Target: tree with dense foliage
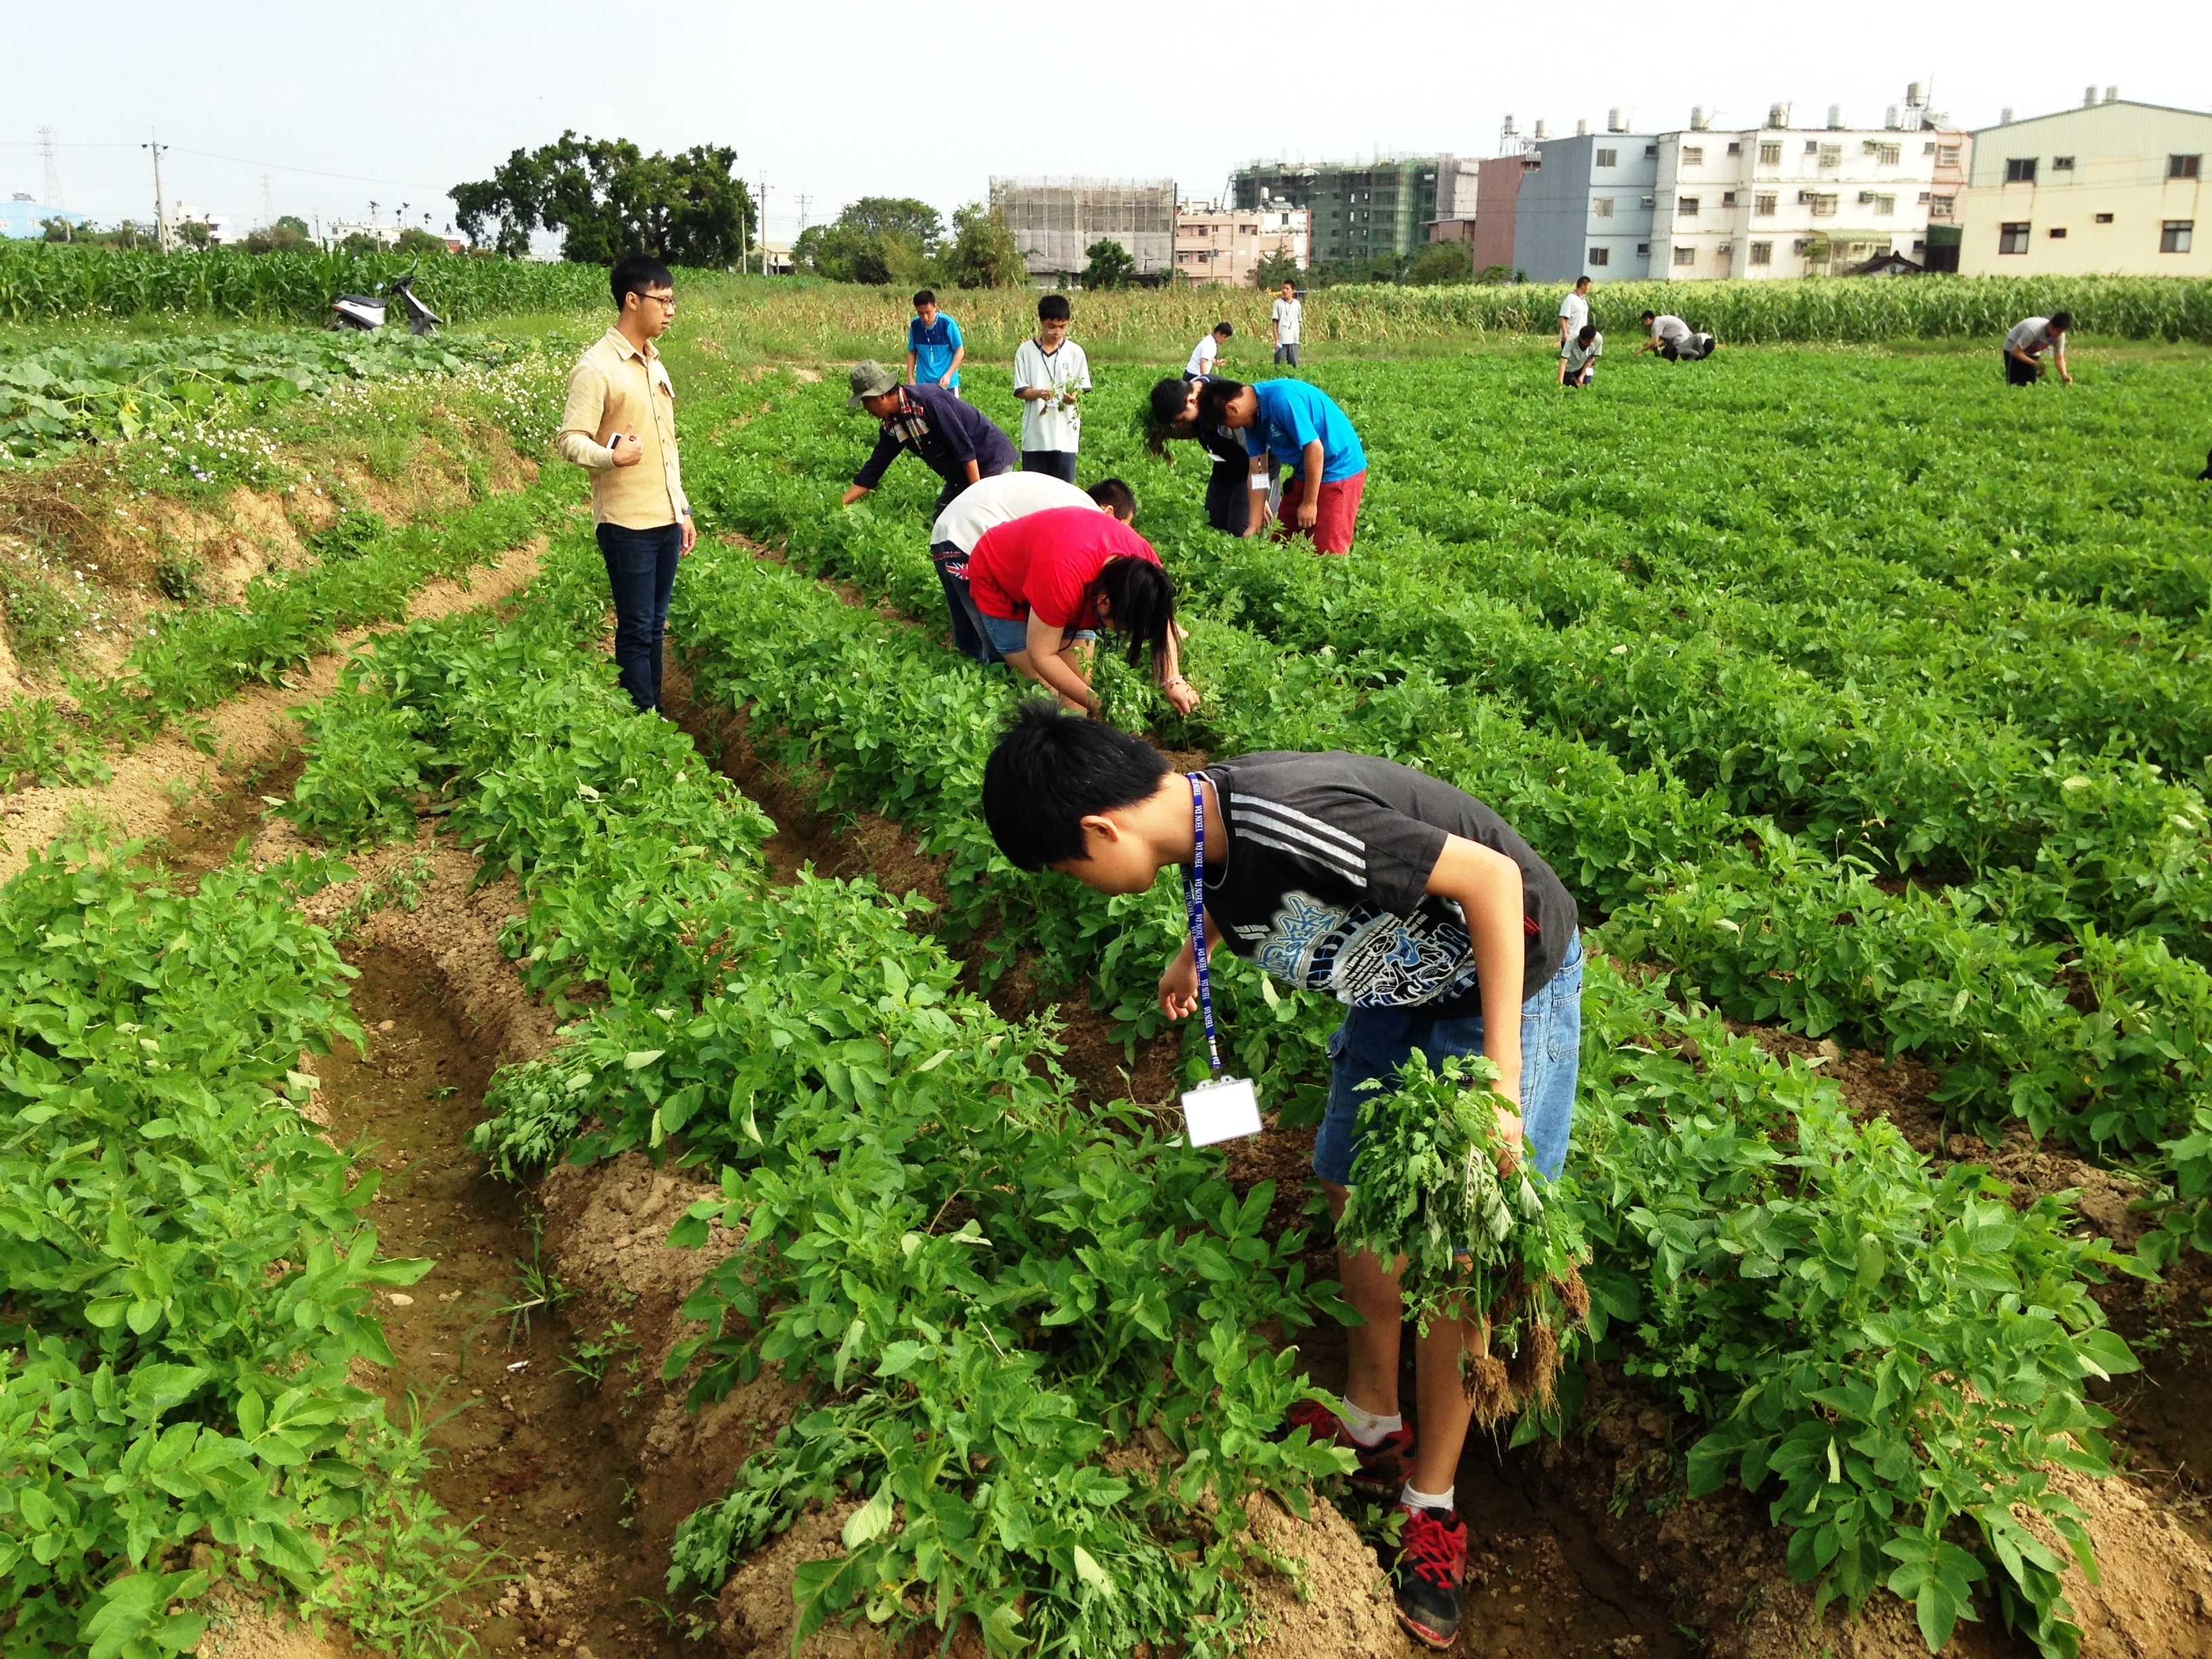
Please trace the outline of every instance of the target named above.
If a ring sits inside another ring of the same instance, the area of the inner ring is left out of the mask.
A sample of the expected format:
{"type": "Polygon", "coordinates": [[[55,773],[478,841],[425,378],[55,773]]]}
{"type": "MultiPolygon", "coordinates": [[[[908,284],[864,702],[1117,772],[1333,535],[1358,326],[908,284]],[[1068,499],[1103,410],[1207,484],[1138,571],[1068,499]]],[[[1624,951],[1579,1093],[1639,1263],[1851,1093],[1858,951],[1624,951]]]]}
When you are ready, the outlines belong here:
{"type": "Polygon", "coordinates": [[[847,205],[831,224],[808,227],[793,246],[794,266],[834,280],[880,285],[902,285],[926,280],[944,235],[943,220],[935,209],[917,199],[868,197],[847,205]]]}
{"type": "Polygon", "coordinates": [[[532,151],[515,149],[489,179],[458,185],[449,192],[456,205],[456,222],[475,246],[489,243],[499,252],[515,258],[528,254],[532,233],[539,228],[562,232],[564,258],[611,265],[629,252],[647,252],[673,265],[722,266],[738,261],[757,223],[747,185],[734,175],[735,150],[722,146],[696,145],[671,157],[658,151],[647,155],[629,141],[580,138],[570,130],[555,143],[532,151]]]}
{"type": "Polygon", "coordinates": [[[974,202],[957,210],[954,215],[954,239],[944,261],[948,284],[969,289],[1017,287],[1027,281],[1027,264],[1016,238],[1001,215],[974,202]]]}
{"type": "Polygon", "coordinates": [[[1134,259],[1124,245],[1109,239],[1101,239],[1085,249],[1089,262],[1079,279],[1085,289],[1105,289],[1133,287],[1138,284],[1139,275],[1134,259]]]}
{"type": "Polygon", "coordinates": [[[1253,273],[1254,286],[1264,290],[1278,289],[1285,281],[1300,283],[1301,272],[1296,258],[1285,246],[1279,243],[1277,246],[1261,258],[1257,264],[1253,273]]]}
{"type": "Polygon", "coordinates": [[[264,254],[273,252],[292,252],[304,246],[307,240],[306,227],[298,221],[288,216],[270,226],[258,227],[251,230],[245,240],[245,246],[251,254],[264,254]]]}
{"type": "Polygon", "coordinates": [[[1415,254],[1407,280],[1413,284],[1430,285],[1463,283],[1472,280],[1474,272],[1471,244],[1458,240],[1427,242],[1415,254]]]}
{"type": "Polygon", "coordinates": [[[394,244],[397,252],[413,254],[444,254],[448,251],[445,239],[423,228],[410,227],[400,233],[394,244]]]}

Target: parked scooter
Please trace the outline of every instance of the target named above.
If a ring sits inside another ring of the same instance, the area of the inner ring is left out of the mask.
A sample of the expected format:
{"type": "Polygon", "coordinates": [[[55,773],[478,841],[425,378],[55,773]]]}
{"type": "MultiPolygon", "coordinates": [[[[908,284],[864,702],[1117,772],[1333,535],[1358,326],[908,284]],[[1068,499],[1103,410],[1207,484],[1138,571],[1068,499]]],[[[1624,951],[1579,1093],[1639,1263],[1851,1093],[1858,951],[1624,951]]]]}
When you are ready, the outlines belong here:
{"type": "Polygon", "coordinates": [[[444,320],[430,310],[411,290],[416,270],[412,266],[408,273],[390,284],[380,284],[372,295],[340,295],[332,301],[331,327],[371,332],[386,326],[390,295],[396,294],[405,309],[411,335],[424,336],[434,333],[444,320]]]}

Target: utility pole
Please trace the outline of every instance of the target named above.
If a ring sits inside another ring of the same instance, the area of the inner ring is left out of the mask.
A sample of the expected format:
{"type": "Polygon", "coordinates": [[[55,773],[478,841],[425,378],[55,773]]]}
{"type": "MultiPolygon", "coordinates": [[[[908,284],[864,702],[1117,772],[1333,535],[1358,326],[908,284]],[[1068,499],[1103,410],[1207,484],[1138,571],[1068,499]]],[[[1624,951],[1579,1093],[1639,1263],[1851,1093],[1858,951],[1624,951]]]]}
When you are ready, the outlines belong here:
{"type": "Polygon", "coordinates": [[[276,217],[270,176],[264,172],[261,178],[263,201],[263,224],[264,228],[273,229],[276,217]]]}
{"type": "Polygon", "coordinates": [[[167,146],[160,143],[153,129],[149,127],[149,142],[140,146],[152,155],[156,203],[156,229],[157,248],[165,253],[170,250],[170,236],[167,214],[161,174],[160,156],[167,146]]]}
{"type": "Polygon", "coordinates": [[[46,206],[56,209],[64,208],[55,149],[54,132],[51,126],[41,126],[38,130],[44,167],[44,192],[46,206]]]}
{"type": "Polygon", "coordinates": [[[769,188],[763,179],[760,184],[760,207],[759,210],[760,229],[759,240],[762,273],[764,276],[769,274],[769,258],[767,230],[768,204],[769,194],[769,188]]]}

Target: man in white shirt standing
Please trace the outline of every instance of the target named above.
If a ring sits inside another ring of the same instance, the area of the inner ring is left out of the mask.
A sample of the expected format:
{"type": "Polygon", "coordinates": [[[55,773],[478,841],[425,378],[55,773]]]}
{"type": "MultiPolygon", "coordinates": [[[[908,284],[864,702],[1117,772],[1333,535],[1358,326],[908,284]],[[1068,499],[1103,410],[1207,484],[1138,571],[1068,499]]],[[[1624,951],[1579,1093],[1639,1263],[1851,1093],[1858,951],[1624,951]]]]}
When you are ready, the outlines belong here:
{"type": "Polygon", "coordinates": [[[1225,320],[1217,324],[1210,333],[1199,341],[1190,355],[1182,378],[1187,381],[1200,380],[1214,374],[1226,343],[1234,335],[1233,325],[1225,320]]]}
{"type": "Polygon", "coordinates": [[[2070,313],[2062,311],[2047,317],[2030,317],[2015,325],[2007,334],[2004,343],[2005,369],[2008,386],[2034,385],[2045,371],[2040,357],[2046,349],[2051,352],[2057,369],[2064,385],[2073,385],[2066,360],[2066,337],[2071,325],[2070,313]]]}
{"type": "Polygon", "coordinates": [[[1023,402],[1021,442],[1023,471],[1047,473],[1073,486],[1075,479],[1080,424],[1077,398],[1091,388],[1086,356],[1082,348],[1067,338],[1071,323],[1071,304],[1065,295],[1048,295],[1038,301],[1038,335],[1021,343],[1014,359],[1013,384],[1016,397],[1023,402]]]}
{"type": "Polygon", "coordinates": [[[1285,280],[1281,285],[1280,293],[1271,307],[1274,347],[1274,363],[1298,367],[1301,338],[1302,306],[1294,281],[1285,280]]]}
{"type": "Polygon", "coordinates": [[[1561,301],[1559,312],[1559,339],[1563,351],[1589,321],[1589,294],[1593,279],[1587,274],[1578,278],[1573,288],[1561,301]]]}

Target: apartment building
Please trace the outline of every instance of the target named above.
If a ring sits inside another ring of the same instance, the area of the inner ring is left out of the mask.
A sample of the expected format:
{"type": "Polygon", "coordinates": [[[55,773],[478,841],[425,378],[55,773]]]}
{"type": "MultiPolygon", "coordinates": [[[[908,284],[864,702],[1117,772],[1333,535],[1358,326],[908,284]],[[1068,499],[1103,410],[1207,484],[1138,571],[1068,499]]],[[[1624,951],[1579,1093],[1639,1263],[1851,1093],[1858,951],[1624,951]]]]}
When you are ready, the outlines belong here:
{"type": "Polygon", "coordinates": [[[1307,210],[1263,208],[1243,210],[1218,203],[1185,203],[1178,210],[1174,252],[1174,268],[1178,276],[1194,282],[1250,285],[1261,262],[1278,253],[1286,254],[1302,270],[1310,264],[1310,219],[1307,210]]]}
{"type": "Polygon", "coordinates": [[[2199,240],[2200,223],[2212,206],[2201,198],[2207,156],[2212,155],[2212,113],[2121,100],[2112,88],[2100,98],[2089,88],[2081,107],[1975,131],[1969,182],[1960,205],[1962,231],[1957,270],[1972,275],[2212,275],[2212,244],[2199,240]]]}
{"type": "Polygon", "coordinates": [[[1237,209],[1307,210],[1312,264],[1337,265],[1379,258],[1398,258],[1418,251],[1440,217],[1465,216],[1456,211],[1438,215],[1439,181],[1443,180],[1447,202],[1464,189],[1465,168],[1454,155],[1407,157],[1378,157],[1364,163],[1312,163],[1257,162],[1232,174],[1232,201],[1237,209]]]}
{"type": "Polygon", "coordinates": [[[1652,237],[1661,144],[1660,136],[1631,133],[1617,111],[1606,132],[1549,137],[1533,151],[1519,181],[1512,222],[1510,263],[1535,282],[1571,281],[1586,273],[1599,282],[1642,279],[1651,273],[1652,237]]]}
{"type": "Polygon", "coordinates": [[[1710,131],[1702,111],[1693,112],[1691,129],[1658,137],[1650,276],[1695,281],[1733,277],[1753,280],[1836,274],[1897,252],[1918,262],[1926,252],[1926,231],[1942,140],[1933,130],[1845,127],[1836,106],[1823,129],[1791,126],[1788,106],[1777,105],[1762,127],[1741,131],[1710,131]]]}

